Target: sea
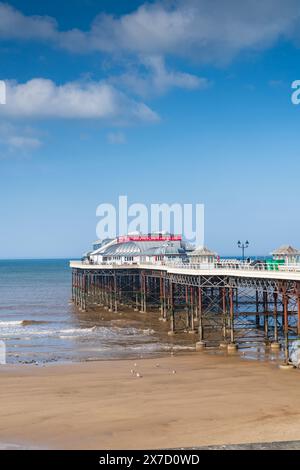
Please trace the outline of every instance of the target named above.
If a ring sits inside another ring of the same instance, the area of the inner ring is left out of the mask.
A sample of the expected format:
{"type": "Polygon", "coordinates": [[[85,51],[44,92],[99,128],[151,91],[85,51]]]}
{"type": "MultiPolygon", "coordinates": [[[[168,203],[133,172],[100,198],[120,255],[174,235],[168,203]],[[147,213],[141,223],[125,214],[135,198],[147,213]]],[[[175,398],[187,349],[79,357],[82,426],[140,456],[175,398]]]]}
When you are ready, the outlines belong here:
{"type": "Polygon", "coordinates": [[[168,325],[158,321],[158,312],[144,314],[123,309],[115,314],[99,308],[89,312],[81,312],[71,303],[71,272],[68,259],[54,260],[0,260],[0,350],[5,350],[5,360],[7,364],[45,364],[60,362],[78,362],[99,360],[146,357],[160,355],[168,351],[188,351],[194,347],[187,335],[176,337],[176,342],[167,335],[168,325]]]}

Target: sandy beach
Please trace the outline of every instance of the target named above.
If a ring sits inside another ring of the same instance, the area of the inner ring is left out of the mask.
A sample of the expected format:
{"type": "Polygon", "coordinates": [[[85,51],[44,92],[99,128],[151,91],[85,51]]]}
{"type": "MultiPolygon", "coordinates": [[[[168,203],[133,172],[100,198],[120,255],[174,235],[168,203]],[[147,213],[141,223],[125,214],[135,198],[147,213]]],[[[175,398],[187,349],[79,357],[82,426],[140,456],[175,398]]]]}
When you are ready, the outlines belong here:
{"type": "Polygon", "coordinates": [[[35,366],[1,366],[0,371],[0,442],[31,447],[63,449],[104,449],[165,448],[295,440],[300,439],[300,396],[299,392],[300,374],[297,370],[281,371],[274,365],[241,360],[237,357],[212,356],[206,353],[171,356],[159,359],[150,359],[135,361],[111,361],[41,367],[35,366]],[[138,371],[141,377],[132,374],[131,369],[138,371]]]}

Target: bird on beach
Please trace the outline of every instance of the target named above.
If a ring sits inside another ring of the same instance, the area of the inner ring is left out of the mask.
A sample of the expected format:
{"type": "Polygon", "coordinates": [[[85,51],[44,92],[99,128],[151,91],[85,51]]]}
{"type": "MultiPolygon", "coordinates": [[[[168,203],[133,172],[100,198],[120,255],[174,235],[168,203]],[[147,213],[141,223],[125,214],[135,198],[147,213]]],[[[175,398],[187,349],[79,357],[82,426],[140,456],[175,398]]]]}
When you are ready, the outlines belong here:
{"type": "Polygon", "coordinates": [[[142,375],[141,374],[137,372],[136,375],[137,376],[135,377],[142,378],[142,375]]]}
{"type": "Polygon", "coordinates": [[[173,375],[176,374],[176,370],[174,370],[172,371],[173,375]]]}

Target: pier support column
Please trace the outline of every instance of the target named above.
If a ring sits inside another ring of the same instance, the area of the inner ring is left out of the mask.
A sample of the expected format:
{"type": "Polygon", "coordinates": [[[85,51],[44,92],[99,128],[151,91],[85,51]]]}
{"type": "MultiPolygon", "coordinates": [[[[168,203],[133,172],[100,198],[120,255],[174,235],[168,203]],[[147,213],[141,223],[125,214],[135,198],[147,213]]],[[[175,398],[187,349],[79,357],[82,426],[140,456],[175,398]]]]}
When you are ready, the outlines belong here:
{"type": "Polygon", "coordinates": [[[105,309],[108,310],[109,308],[109,279],[107,275],[104,276],[105,282],[105,309]]]}
{"type": "Polygon", "coordinates": [[[274,303],[273,318],[274,324],[274,339],[270,346],[272,350],[279,350],[280,348],[280,344],[278,340],[278,325],[277,316],[278,300],[278,296],[277,292],[275,292],[273,293],[274,303]]]}
{"type": "Polygon", "coordinates": [[[286,293],[286,291],[283,295],[283,299],[284,319],[284,333],[285,347],[284,351],[285,355],[285,363],[288,364],[289,360],[289,348],[288,341],[289,337],[288,333],[288,297],[286,293]]]}
{"type": "Polygon", "coordinates": [[[170,280],[169,287],[169,291],[170,309],[170,330],[168,333],[168,335],[173,336],[175,333],[175,320],[174,301],[174,295],[173,284],[170,280]]]}
{"type": "Polygon", "coordinates": [[[147,308],[146,295],[147,297],[146,282],[146,277],[143,271],[141,274],[141,308],[140,312],[142,313],[146,313],[147,308]]]}
{"type": "Polygon", "coordinates": [[[73,269],[73,288],[74,302],[76,306],[77,304],[77,284],[76,286],[77,279],[77,275],[76,270],[73,269]]]}
{"type": "Polygon", "coordinates": [[[185,289],[185,301],[186,319],[185,323],[186,325],[186,331],[189,331],[190,327],[190,298],[189,294],[190,294],[188,286],[186,286],[185,289]]]}
{"type": "Polygon", "coordinates": [[[260,323],[259,306],[259,293],[257,289],[256,290],[256,326],[258,330],[260,327],[260,323]]]}
{"type": "Polygon", "coordinates": [[[134,311],[139,311],[139,291],[140,283],[139,285],[140,277],[139,275],[135,275],[133,278],[133,289],[135,301],[135,306],[134,311]]]}
{"type": "Polygon", "coordinates": [[[265,345],[268,346],[269,344],[269,328],[268,301],[268,292],[264,291],[263,294],[263,301],[264,319],[264,335],[265,345]]]}
{"type": "Polygon", "coordinates": [[[191,287],[190,290],[190,300],[191,304],[190,313],[190,326],[189,333],[191,334],[196,334],[194,322],[195,308],[195,302],[194,287],[191,287]]]}
{"type": "Polygon", "coordinates": [[[83,273],[82,276],[82,303],[81,305],[82,311],[86,311],[86,304],[87,286],[87,278],[85,273],[83,273]]]}
{"type": "Polygon", "coordinates": [[[160,304],[160,320],[163,320],[164,316],[164,302],[163,285],[163,281],[164,283],[162,276],[159,279],[159,286],[160,304]]]}
{"type": "Polygon", "coordinates": [[[288,306],[289,302],[287,293],[286,292],[286,287],[284,287],[283,290],[282,298],[283,304],[283,309],[284,331],[284,362],[285,363],[280,366],[282,369],[292,369],[293,365],[289,363],[289,347],[288,343],[289,339],[289,334],[288,313],[288,306]]]}
{"type": "Polygon", "coordinates": [[[74,284],[74,276],[75,278],[74,274],[74,270],[72,268],[72,299],[73,303],[75,299],[74,284]]]}
{"type": "Polygon", "coordinates": [[[114,273],[114,311],[117,312],[118,312],[118,285],[116,273],[114,273]]]}
{"type": "Polygon", "coordinates": [[[196,286],[194,289],[194,322],[197,322],[199,318],[199,303],[198,296],[199,294],[198,289],[196,286]]]}
{"type": "Polygon", "coordinates": [[[95,282],[96,294],[95,292],[96,298],[96,304],[99,306],[101,302],[100,301],[100,280],[98,275],[97,274],[95,278],[95,282]]]}
{"type": "Polygon", "coordinates": [[[237,345],[235,341],[234,328],[234,306],[233,293],[233,289],[231,286],[229,289],[229,296],[230,316],[230,342],[227,347],[228,352],[232,352],[236,351],[237,347],[237,345]]]}
{"type": "Polygon", "coordinates": [[[105,305],[104,290],[104,278],[103,273],[100,278],[100,301],[103,306],[105,305]]]}
{"type": "Polygon", "coordinates": [[[226,293],[226,289],[224,286],[221,291],[222,309],[222,341],[220,344],[220,348],[227,348],[228,344],[227,339],[227,312],[226,293]]]}
{"type": "Polygon", "coordinates": [[[167,282],[165,278],[163,278],[163,321],[166,322],[167,320],[167,288],[166,284],[167,282]]]}
{"type": "Polygon", "coordinates": [[[113,278],[111,275],[108,280],[108,286],[109,304],[109,312],[112,312],[113,310],[113,278]]]}
{"type": "Polygon", "coordinates": [[[204,338],[203,316],[203,306],[202,299],[203,301],[202,294],[202,289],[199,285],[198,290],[198,319],[199,323],[198,326],[199,340],[196,344],[196,351],[202,350],[205,348],[206,344],[204,338]]]}
{"type": "Polygon", "coordinates": [[[82,310],[83,306],[83,276],[81,271],[78,276],[79,278],[79,309],[82,310]]]}

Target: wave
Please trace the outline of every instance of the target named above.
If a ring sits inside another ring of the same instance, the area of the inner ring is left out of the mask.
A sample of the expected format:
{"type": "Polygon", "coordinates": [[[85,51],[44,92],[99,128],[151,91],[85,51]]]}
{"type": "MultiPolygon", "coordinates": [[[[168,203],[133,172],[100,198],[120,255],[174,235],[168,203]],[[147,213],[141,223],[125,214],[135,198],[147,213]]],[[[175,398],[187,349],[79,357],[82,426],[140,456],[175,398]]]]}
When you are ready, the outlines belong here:
{"type": "Polygon", "coordinates": [[[92,341],[109,342],[113,341],[114,345],[119,343],[117,342],[126,340],[128,345],[134,341],[139,337],[141,342],[148,341],[156,333],[152,328],[140,329],[128,326],[126,327],[91,325],[87,326],[78,324],[72,325],[64,322],[46,321],[26,319],[24,320],[18,320],[0,321],[0,340],[29,341],[34,341],[35,338],[38,341],[49,339],[53,340],[57,339],[66,340],[74,340],[77,338],[83,341],[90,339],[92,341]]]}
{"type": "Polygon", "coordinates": [[[0,321],[0,329],[1,327],[18,326],[22,326],[22,321],[0,321]]]}
{"type": "Polygon", "coordinates": [[[145,335],[151,335],[155,334],[155,331],[154,330],[149,328],[150,329],[146,329],[142,330],[142,333],[145,335]]]}
{"type": "Polygon", "coordinates": [[[163,349],[169,351],[173,351],[188,350],[193,351],[195,350],[195,346],[176,345],[175,345],[167,345],[163,346],[163,349]]]}
{"type": "Polygon", "coordinates": [[[20,320],[18,321],[0,321],[0,328],[3,327],[18,326],[22,326],[41,325],[50,323],[52,322],[47,321],[29,320],[20,320]]]}

